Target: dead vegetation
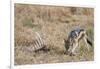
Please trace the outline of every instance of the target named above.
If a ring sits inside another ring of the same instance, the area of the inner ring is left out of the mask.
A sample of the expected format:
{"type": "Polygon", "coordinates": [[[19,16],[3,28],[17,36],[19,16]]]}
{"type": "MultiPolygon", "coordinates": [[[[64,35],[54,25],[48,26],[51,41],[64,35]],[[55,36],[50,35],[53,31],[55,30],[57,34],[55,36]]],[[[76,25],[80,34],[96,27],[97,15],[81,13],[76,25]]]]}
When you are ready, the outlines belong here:
{"type": "Polygon", "coordinates": [[[69,7],[47,6],[35,5],[21,4],[15,4],[15,16],[14,33],[15,39],[14,37],[15,42],[15,46],[14,47],[15,51],[14,54],[15,52],[14,58],[15,56],[14,62],[15,60],[15,65],[30,64],[50,63],[58,63],[65,62],[82,61],[90,61],[94,60],[94,50],[92,47],[90,51],[87,51],[87,50],[84,45],[84,42],[80,42],[80,49],[78,49],[79,55],[71,57],[71,56],[64,54],[65,50],[64,45],[64,38],[67,38],[67,36],[72,29],[79,27],[86,29],[88,35],[91,40],[95,40],[93,39],[94,33],[93,35],[94,31],[94,9],[92,8],[73,7],[69,7]],[[45,41],[47,49],[50,49],[47,51],[40,51],[36,52],[30,51],[25,49],[26,45],[29,49],[31,47],[29,46],[34,46],[33,41],[33,40],[35,37],[35,32],[40,32],[43,37],[43,38],[45,41]]]}

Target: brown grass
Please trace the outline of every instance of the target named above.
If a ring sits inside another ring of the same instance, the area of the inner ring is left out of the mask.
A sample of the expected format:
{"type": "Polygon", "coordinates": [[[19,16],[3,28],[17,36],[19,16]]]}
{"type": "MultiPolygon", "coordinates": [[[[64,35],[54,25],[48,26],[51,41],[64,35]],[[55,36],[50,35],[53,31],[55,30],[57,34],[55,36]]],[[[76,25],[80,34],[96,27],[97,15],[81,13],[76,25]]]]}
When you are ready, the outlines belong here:
{"type": "Polygon", "coordinates": [[[93,48],[89,51],[87,51],[87,50],[84,45],[85,45],[84,42],[80,42],[80,44],[79,55],[75,56],[72,57],[65,54],[64,55],[65,50],[64,45],[64,38],[67,38],[68,35],[71,30],[76,28],[79,27],[84,28],[88,31],[87,32],[91,39],[93,39],[93,35],[94,31],[93,32],[94,26],[94,9],[92,8],[73,7],[67,7],[47,6],[33,5],[19,4],[15,4],[15,28],[14,32],[15,40],[15,57],[14,62],[15,60],[15,65],[30,64],[50,63],[56,63],[78,61],[89,61],[94,60],[94,53],[93,48]],[[35,36],[34,32],[39,32],[43,34],[43,38],[45,41],[47,48],[51,50],[46,52],[41,51],[37,52],[29,51],[24,48],[26,46],[31,47],[28,45],[33,45],[31,44],[35,36]]]}

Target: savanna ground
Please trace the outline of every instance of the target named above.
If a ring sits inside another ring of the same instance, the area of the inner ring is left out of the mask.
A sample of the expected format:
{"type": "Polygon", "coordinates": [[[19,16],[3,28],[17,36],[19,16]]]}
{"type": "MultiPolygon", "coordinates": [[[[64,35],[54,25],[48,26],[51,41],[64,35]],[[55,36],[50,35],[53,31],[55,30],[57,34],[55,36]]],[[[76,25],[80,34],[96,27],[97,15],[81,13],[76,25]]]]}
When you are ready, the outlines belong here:
{"type": "Polygon", "coordinates": [[[85,44],[82,40],[80,43],[80,47],[78,50],[79,54],[75,56],[71,56],[64,54],[65,50],[65,47],[64,38],[68,38],[67,37],[70,31],[78,27],[86,29],[88,36],[92,41],[93,43],[94,41],[93,37],[94,35],[94,9],[92,8],[73,7],[53,6],[34,5],[25,4],[15,4],[15,13],[14,19],[15,17],[14,30],[14,37],[15,43],[14,49],[15,49],[14,53],[14,57],[15,65],[32,64],[50,63],[54,63],[71,62],[88,61],[93,61],[94,59],[94,49],[93,47],[88,51],[86,47],[85,48],[85,44]],[[34,33],[36,32],[40,32],[43,34],[46,45],[47,48],[50,49],[49,51],[45,52],[42,51],[36,52],[25,50],[24,51],[24,47],[26,44],[29,48],[30,46],[28,45],[32,45],[32,41],[34,38],[34,33]]]}

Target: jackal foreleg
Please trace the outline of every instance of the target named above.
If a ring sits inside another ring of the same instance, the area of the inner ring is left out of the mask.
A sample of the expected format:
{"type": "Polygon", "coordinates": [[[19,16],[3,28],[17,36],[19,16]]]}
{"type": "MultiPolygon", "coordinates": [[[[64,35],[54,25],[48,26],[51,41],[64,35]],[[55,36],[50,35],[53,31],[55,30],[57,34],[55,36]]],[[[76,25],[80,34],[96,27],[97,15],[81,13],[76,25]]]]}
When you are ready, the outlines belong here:
{"type": "Polygon", "coordinates": [[[75,51],[78,46],[78,42],[76,43],[74,43],[73,47],[71,52],[74,54],[75,54],[75,51]]]}
{"type": "Polygon", "coordinates": [[[75,55],[76,54],[75,51],[78,46],[78,41],[77,43],[73,43],[73,45],[69,47],[68,51],[70,55],[75,55]]]}

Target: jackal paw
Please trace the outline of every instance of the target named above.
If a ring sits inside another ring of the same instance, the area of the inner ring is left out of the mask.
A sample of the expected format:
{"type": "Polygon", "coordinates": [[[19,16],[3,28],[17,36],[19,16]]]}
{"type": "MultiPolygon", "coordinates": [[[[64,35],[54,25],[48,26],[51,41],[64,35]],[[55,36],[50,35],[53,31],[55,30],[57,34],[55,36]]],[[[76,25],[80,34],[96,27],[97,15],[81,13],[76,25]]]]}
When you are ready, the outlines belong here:
{"type": "Polygon", "coordinates": [[[70,56],[76,56],[76,53],[71,53],[73,52],[69,53],[70,56]]]}

